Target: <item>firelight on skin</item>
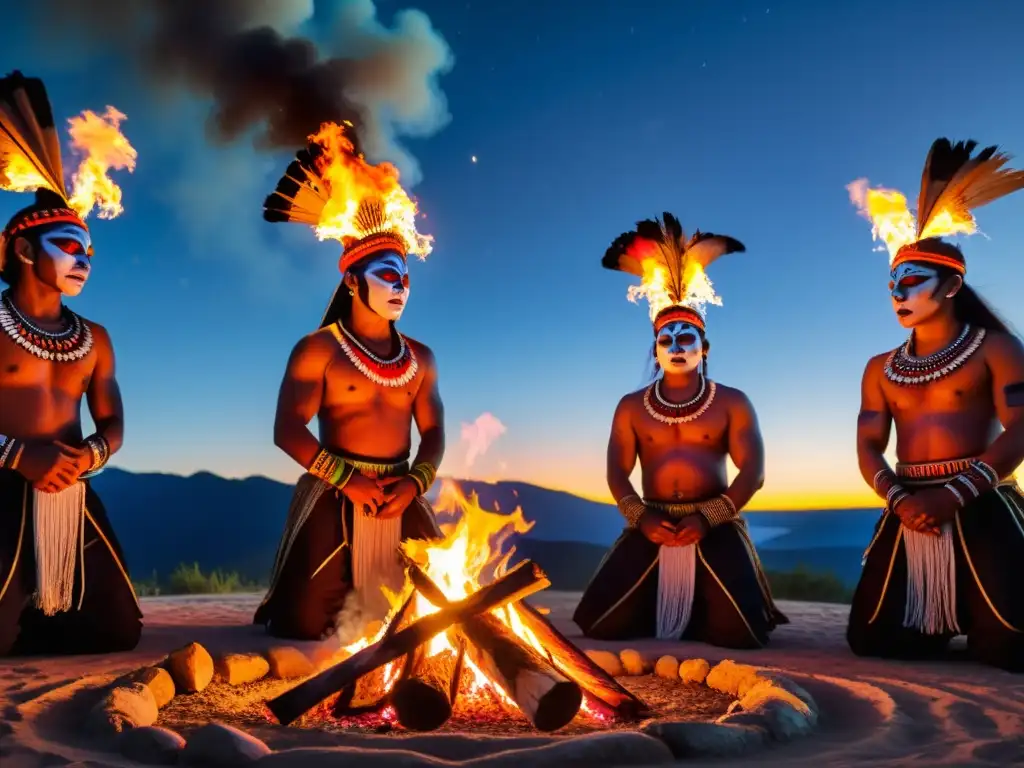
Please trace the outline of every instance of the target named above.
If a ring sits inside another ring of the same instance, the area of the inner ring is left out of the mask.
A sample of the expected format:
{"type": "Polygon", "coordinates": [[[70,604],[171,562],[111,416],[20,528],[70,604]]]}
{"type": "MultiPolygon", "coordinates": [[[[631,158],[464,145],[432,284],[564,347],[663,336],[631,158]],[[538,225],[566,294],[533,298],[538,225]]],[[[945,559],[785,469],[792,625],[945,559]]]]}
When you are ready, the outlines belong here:
{"type": "Polygon", "coordinates": [[[656,355],[658,363],[663,371],[682,374],[693,372],[700,368],[703,358],[703,342],[697,328],[692,324],[676,321],[668,324],[659,331],[656,344],[656,355]]]}
{"type": "Polygon", "coordinates": [[[384,251],[381,256],[373,259],[368,266],[365,273],[367,285],[367,304],[375,313],[392,322],[397,321],[404,311],[410,293],[408,267],[405,260],[396,251],[384,251]]]}
{"type": "Polygon", "coordinates": [[[935,295],[939,287],[940,279],[938,271],[921,263],[905,262],[896,267],[890,274],[890,291],[894,307],[900,323],[905,327],[910,327],[930,317],[939,309],[941,297],[935,295]]]}
{"type": "Polygon", "coordinates": [[[36,265],[37,273],[43,280],[59,290],[65,295],[74,297],[81,293],[90,275],[93,250],[91,238],[87,230],[72,224],[66,224],[54,228],[40,235],[38,261],[36,265]]]}

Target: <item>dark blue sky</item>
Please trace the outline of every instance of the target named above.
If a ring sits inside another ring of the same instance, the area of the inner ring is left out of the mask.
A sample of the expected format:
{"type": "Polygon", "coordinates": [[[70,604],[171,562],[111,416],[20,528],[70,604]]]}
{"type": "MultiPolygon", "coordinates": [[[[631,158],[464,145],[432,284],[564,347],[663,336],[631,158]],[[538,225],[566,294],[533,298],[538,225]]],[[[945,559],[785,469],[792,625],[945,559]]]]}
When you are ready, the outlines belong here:
{"type": "MultiPolygon", "coordinates": [[[[459,425],[490,411],[508,430],[471,471],[485,478],[510,477],[603,497],[604,454],[610,418],[619,396],[640,386],[651,332],[645,306],[626,302],[627,278],[599,268],[606,244],[639,219],[672,210],[685,226],[737,236],[749,250],[717,262],[708,273],[724,304],[708,310],[711,376],[747,391],[760,415],[768,452],[768,481],[759,501],[771,507],[852,503],[870,498],[857,474],[853,440],[860,376],[868,356],[895,346],[904,338],[887,302],[887,256],[873,251],[869,224],[850,206],[845,186],[860,176],[916,196],[925,153],[937,135],[1001,144],[1011,153],[1024,152],[1022,5],[1004,0],[953,1],[770,2],[452,2],[416,1],[452,49],[455,67],[440,79],[452,120],[435,135],[405,142],[420,163],[424,180],[413,189],[436,242],[428,261],[412,263],[412,297],[401,327],[437,351],[452,448],[441,472],[465,473],[465,447],[459,445],[459,425]]],[[[130,469],[295,477],[298,471],[270,442],[276,391],[292,344],[314,327],[337,281],[337,243],[320,243],[303,227],[265,224],[259,207],[288,161],[288,153],[257,153],[247,144],[213,147],[204,138],[205,105],[179,93],[158,91],[109,58],[75,56],[40,44],[38,31],[22,20],[26,34],[0,52],[0,66],[45,77],[58,116],[113,105],[129,115],[123,129],[139,152],[137,171],[122,181],[126,214],[92,226],[97,250],[93,278],[73,308],[107,325],[113,335],[127,411],[127,441],[115,463],[130,469]]],[[[969,280],[1019,326],[1024,318],[1020,303],[1023,194],[980,210],[981,234],[968,239],[969,280]]],[[[342,0],[319,4],[307,33],[322,40],[326,15],[342,0]]],[[[3,192],[0,213],[7,216],[27,200],[3,192]]],[[[405,5],[383,0],[376,5],[383,24],[405,5]]]]}

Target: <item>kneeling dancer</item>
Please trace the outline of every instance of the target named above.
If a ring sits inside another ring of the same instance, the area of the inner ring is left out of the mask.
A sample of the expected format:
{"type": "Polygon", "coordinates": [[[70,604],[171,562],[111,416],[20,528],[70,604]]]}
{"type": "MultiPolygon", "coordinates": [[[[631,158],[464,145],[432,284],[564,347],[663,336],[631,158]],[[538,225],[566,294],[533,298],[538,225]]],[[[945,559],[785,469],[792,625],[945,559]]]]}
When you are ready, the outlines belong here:
{"type": "Polygon", "coordinates": [[[971,655],[981,662],[1014,671],[1024,671],[1024,599],[1016,569],[1024,559],[1024,501],[1012,475],[1024,458],[1024,345],[965,282],[967,266],[961,249],[939,238],[946,235],[976,231],[972,209],[1024,187],[1024,172],[1003,168],[1009,159],[993,145],[972,156],[976,142],[934,141],[925,164],[915,226],[902,195],[892,190],[867,190],[864,181],[851,185],[851,193],[890,252],[889,292],[898,321],[911,335],[899,348],[870,359],[864,373],[856,439],[860,472],[886,504],[864,558],[864,568],[854,596],[847,633],[849,645],[857,655],[920,658],[942,653],[954,635],[966,634],[971,655]],[[893,423],[896,431],[896,468],[892,470],[884,457],[893,423]],[[892,226],[893,215],[908,223],[906,227],[892,226]]]}
{"type": "Polygon", "coordinates": [[[646,388],[623,397],[615,411],[608,451],[608,484],[627,526],[592,578],[573,617],[587,637],[609,639],[648,637],[697,640],[724,647],[747,648],[764,646],[773,627],[788,620],[777,610],[740,511],[763,484],[764,454],[756,414],[744,393],[708,379],[704,308],[707,303],[720,303],[703,270],[720,255],[746,250],[735,238],[698,232],[687,239],[678,220],[666,212],[662,221],[648,220],[616,239],[603,258],[603,266],[643,277],[642,287],[630,289],[630,297],[645,296],[649,304],[655,339],[653,354],[661,374],[646,388]],[[636,493],[629,479],[639,457],[642,473],[643,499],[636,493]],[[730,457],[740,471],[732,484],[726,482],[726,457],[730,457]]]}
{"type": "Polygon", "coordinates": [[[292,351],[280,390],[275,425],[275,443],[307,470],[297,485],[273,569],[271,586],[253,619],[276,637],[317,640],[337,630],[341,611],[351,612],[356,633],[370,620],[384,618],[389,607],[383,588],[398,591],[405,577],[397,551],[402,539],[439,536],[434,514],[423,496],[432,485],[444,452],[443,412],[434,357],[429,347],[400,333],[395,326],[408,301],[410,285],[407,257],[411,252],[426,257],[431,241],[414,230],[415,207],[398,184],[398,173],[389,165],[368,166],[338,126],[326,125],[298,155],[265,203],[265,219],[312,224],[320,235],[340,237],[345,247],[339,263],[342,279],[317,330],[303,338],[292,351]],[[416,457],[408,462],[414,421],[421,437],[416,457]],[[374,190],[356,201],[343,197],[354,190],[374,190]],[[314,416],[318,418],[319,438],[307,426],[314,416]]]}
{"type": "Polygon", "coordinates": [[[93,247],[90,231],[83,219],[94,200],[68,196],[51,107],[43,82],[14,73],[0,81],[0,188],[15,191],[35,190],[35,202],[14,214],[0,235],[0,276],[8,287],[0,296],[0,655],[103,653],[130,650],[137,645],[142,630],[141,614],[118,541],[90,481],[122,445],[124,422],[112,343],[106,329],[66,308],[61,299],[80,295],[92,271],[93,247]],[[97,432],[83,439],[81,416],[83,395],[97,432]]]}

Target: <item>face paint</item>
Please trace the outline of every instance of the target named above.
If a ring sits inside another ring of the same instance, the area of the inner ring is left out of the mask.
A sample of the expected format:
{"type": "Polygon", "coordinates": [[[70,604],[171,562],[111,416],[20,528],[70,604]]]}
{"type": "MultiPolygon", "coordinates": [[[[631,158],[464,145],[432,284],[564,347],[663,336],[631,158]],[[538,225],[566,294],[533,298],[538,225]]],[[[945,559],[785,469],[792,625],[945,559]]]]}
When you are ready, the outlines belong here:
{"type": "Polygon", "coordinates": [[[91,259],[93,252],[91,237],[87,231],[72,224],[65,224],[47,231],[39,236],[36,252],[35,271],[41,281],[65,295],[76,296],[82,291],[91,271],[91,259]]]}
{"type": "Polygon", "coordinates": [[[368,263],[364,273],[367,285],[367,305],[377,314],[390,321],[397,321],[403,312],[409,296],[409,280],[407,262],[396,251],[385,251],[368,263]]]}
{"type": "Polygon", "coordinates": [[[890,291],[894,308],[901,324],[906,327],[912,327],[928,319],[936,313],[945,297],[936,295],[940,282],[939,274],[934,268],[914,262],[904,262],[890,273],[890,291]]]}
{"type": "Polygon", "coordinates": [[[656,357],[661,368],[668,373],[689,373],[699,369],[703,359],[703,342],[697,328],[690,324],[677,321],[669,323],[660,330],[656,342],[656,357]]]}

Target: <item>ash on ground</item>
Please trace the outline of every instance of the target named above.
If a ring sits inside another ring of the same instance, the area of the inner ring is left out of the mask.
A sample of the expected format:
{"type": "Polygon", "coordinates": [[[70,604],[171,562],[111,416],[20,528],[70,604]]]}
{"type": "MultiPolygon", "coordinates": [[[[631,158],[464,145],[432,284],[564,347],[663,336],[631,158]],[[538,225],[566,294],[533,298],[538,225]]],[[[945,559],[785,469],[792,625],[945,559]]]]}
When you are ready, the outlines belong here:
{"type": "MultiPolygon", "coordinates": [[[[159,724],[186,734],[191,730],[210,722],[221,722],[250,731],[272,745],[283,740],[293,745],[300,742],[313,746],[328,745],[333,735],[358,733],[407,735],[411,733],[396,723],[391,710],[342,719],[333,718],[331,700],[311,711],[287,728],[275,724],[265,702],[295,686],[297,681],[265,680],[235,687],[215,681],[201,693],[177,696],[160,714],[159,724]]],[[[654,712],[657,719],[695,721],[712,721],[725,713],[734,698],[703,686],[649,675],[619,678],[620,684],[644,701],[654,712]]],[[[450,720],[434,733],[450,734],[461,733],[497,737],[541,735],[518,709],[497,695],[478,692],[470,697],[461,691],[450,720]]],[[[555,735],[576,735],[595,732],[634,729],[637,724],[606,718],[598,719],[582,710],[568,726],[557,731],[555,735]]]]}

